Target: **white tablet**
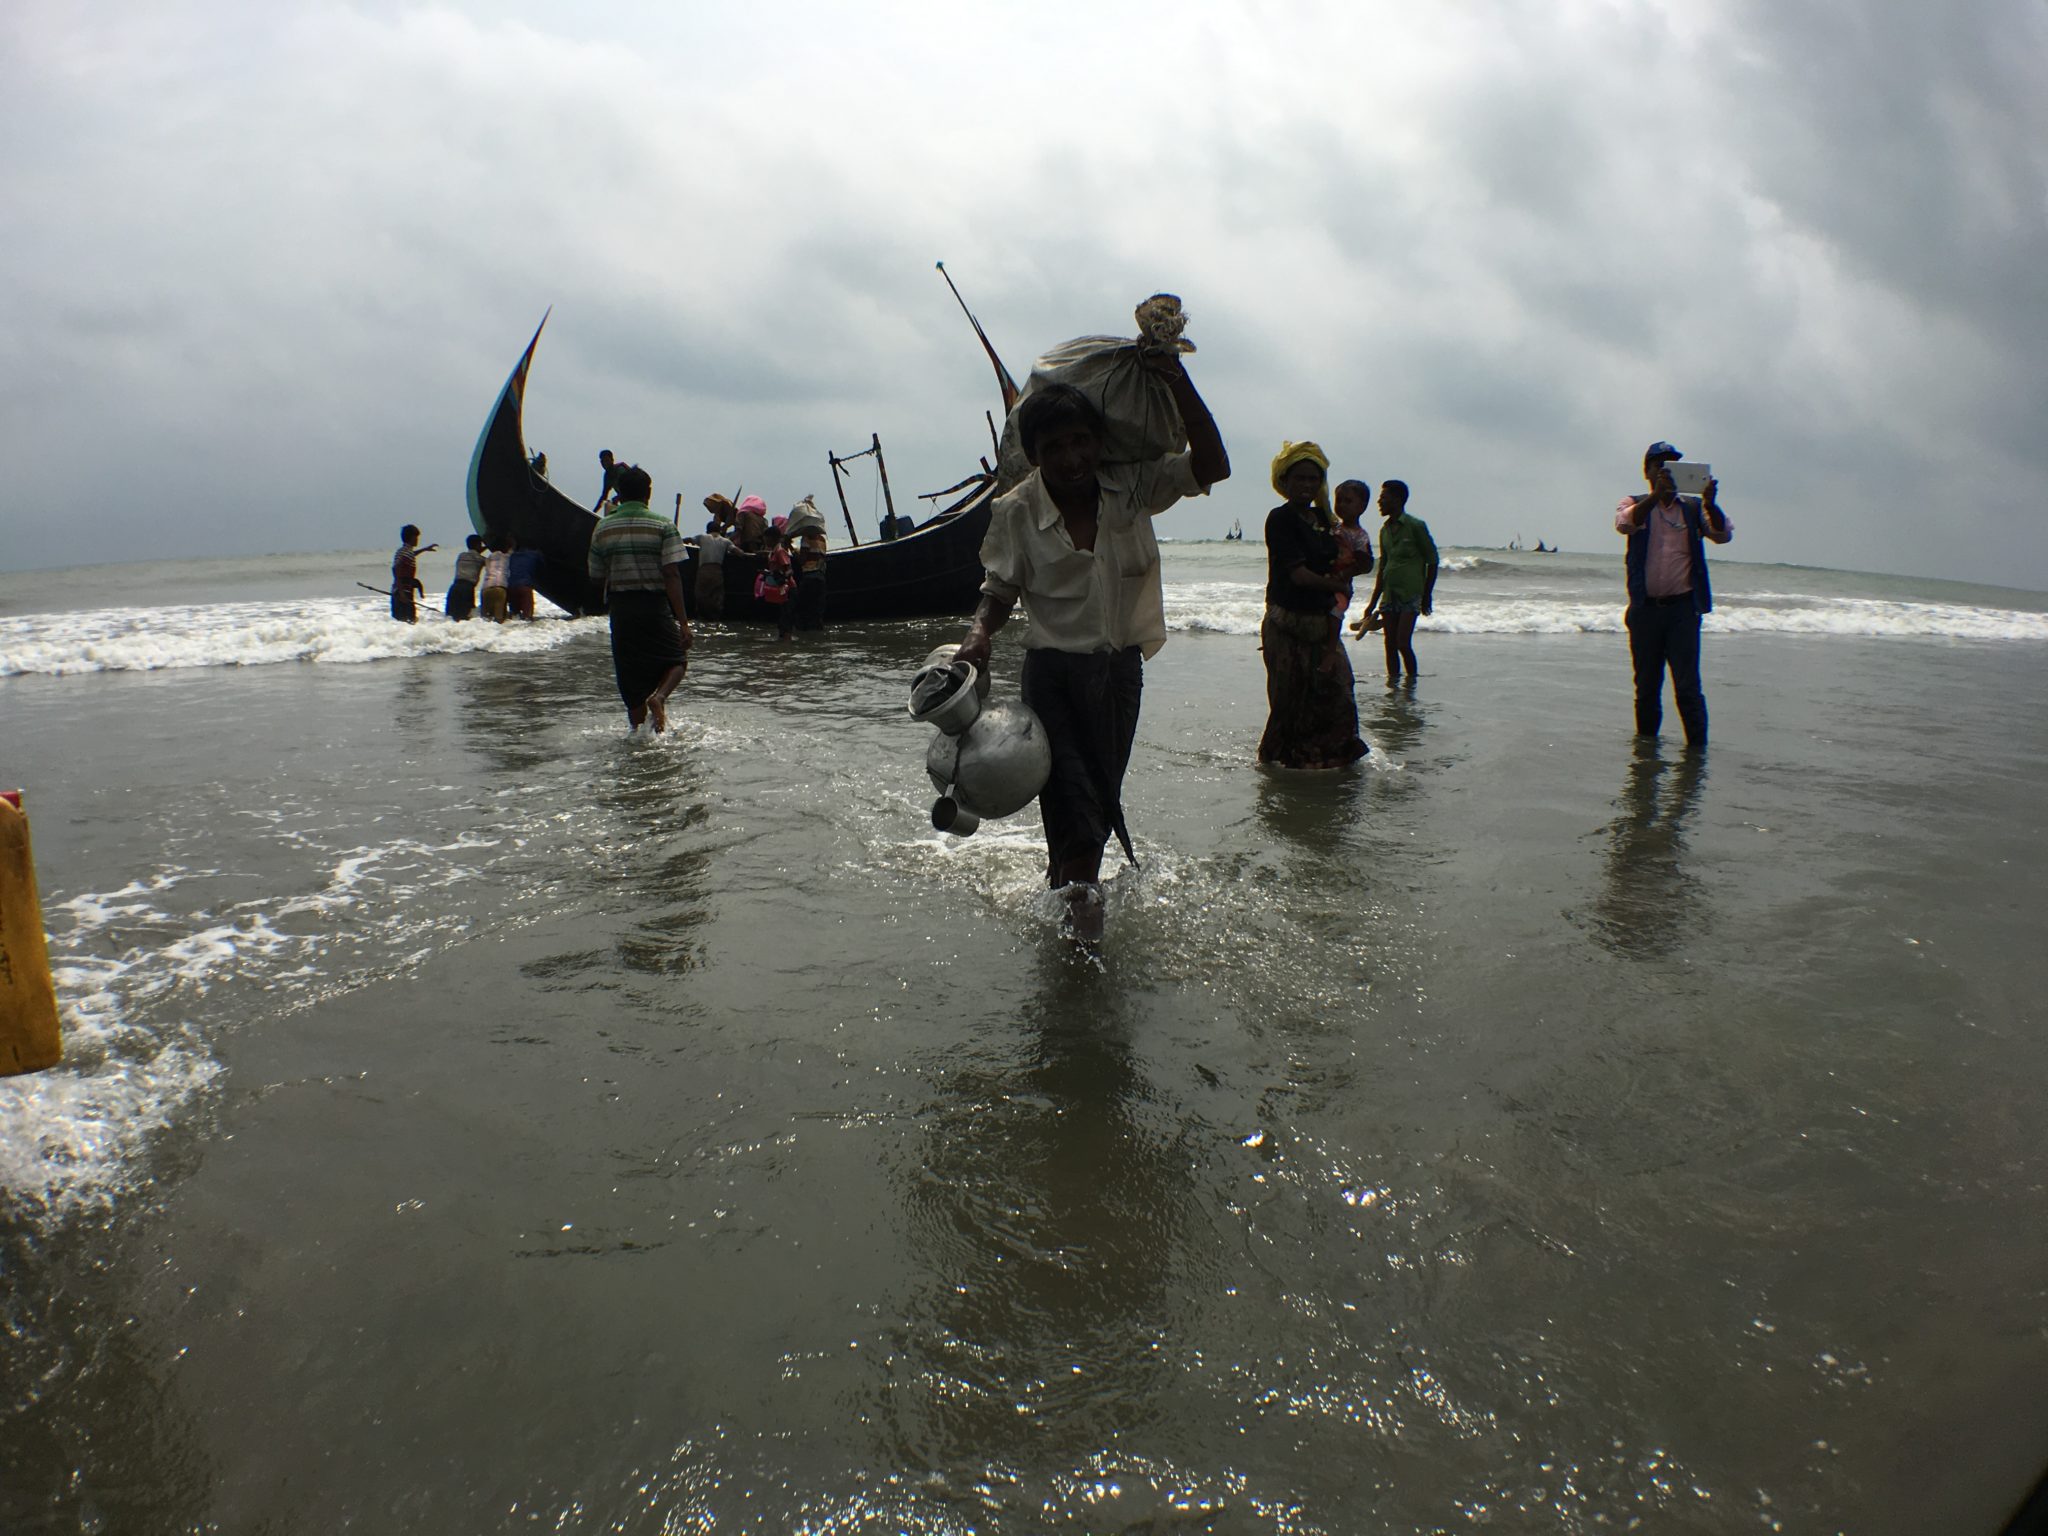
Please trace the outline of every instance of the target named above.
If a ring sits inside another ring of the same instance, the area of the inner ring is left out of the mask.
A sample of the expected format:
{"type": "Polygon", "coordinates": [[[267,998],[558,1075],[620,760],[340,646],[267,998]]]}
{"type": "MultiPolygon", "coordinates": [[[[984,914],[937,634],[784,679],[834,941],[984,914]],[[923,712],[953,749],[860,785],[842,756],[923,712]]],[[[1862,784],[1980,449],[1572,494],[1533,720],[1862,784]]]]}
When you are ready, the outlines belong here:
{"type": "Polygon", "coordinates": [[[1673,461],[1666,465],[1672,477],[1675,490],[1681,494],[1696,495],[1703,494],[1709,481],[1714,478],[1710,464],[1679,461],[1673,461]]]}

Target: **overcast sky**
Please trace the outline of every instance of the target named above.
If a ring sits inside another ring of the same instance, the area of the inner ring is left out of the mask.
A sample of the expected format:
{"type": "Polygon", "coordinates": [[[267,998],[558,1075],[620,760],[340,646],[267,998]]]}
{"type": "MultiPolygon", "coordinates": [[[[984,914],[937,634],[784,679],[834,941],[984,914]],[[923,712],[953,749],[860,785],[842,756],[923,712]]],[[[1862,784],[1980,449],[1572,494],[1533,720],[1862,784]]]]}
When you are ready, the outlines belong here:
{"type": "MultiPolygon", "coordinates": [[[[1068,336],[1129,330],[1136,301],[1161,288],[1185,298],[1195,377],[1222,425],[1237,477],[1160,528],[1190,538],[1256,522],[1272,504],[1265,467],[1283,437],[1320,440],[1340,475],[1406,478],[1441,542],[1614,548],[1610,512],[1655,437],[1715,463],[1739,532],[1731,556],[2048,587],[2048,445],[2048,7],[2035,0],[1735,0],[1309,5],[257,4],[11,0],[0,12],[0,455],[0,569],[226,553],[385,547],[405,519],[446,543],[466,532],[463,474],[483,417],[536,322],[553,305],[527,398],[527,433],[571,495],[594,498],[601,445],[649,468],[661,500],[745,484],[780,509],[808,491],[833,506],[825,455],[881,435],[899,505],[964,477],[987,448],[994,379],[933,266],[943,258],[1014,373],[1068,336]]],[[[876,493],[867,478],[849,491],[865,537],[876,493]]]]}

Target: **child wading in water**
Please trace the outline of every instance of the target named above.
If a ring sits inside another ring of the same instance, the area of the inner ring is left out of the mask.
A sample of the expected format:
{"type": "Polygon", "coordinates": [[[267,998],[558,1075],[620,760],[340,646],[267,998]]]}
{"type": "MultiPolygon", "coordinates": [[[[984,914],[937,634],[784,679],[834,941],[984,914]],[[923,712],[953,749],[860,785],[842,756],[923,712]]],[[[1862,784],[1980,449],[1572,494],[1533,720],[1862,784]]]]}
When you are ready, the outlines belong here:
{"type": "MultiPolygon", "coordinates": [[[[1334,532],[1339,548],[1336,573],[1349,577],[1370,573],[1375,569],[1371,535],[1361,527],[1361,517],[1371,502],[1371,487],[1363,481],[1352,479],[1341,483],[1334,494],[1334,510],[1339,522],[1334,532]]],[[[1353,595],[1352,585],[1348,581],[1343,589],[1334,595],[1330,620],[1330,649],[1321,664],[1321,670],[1327,673],[1336,670],[1337,652],[1341,649],[1343,619],[1353,595]]]]}
{"type": "Polygon", "coordinates": [[[793,596],[795,579],[785,531],[786,518],[777,518],[769,533],[761,571],[756,578],[755,595],[760,601],[773,605],[778,624],[778,643],[793,639],[795,619],[793,596]]]}
{"type": "Polygon", "coordinates": [[[392,585],[390,591],[390,611],[393,619],[410,624],[417,622],[416,598],[424,595],[424,588],[417,575],[417,558],[419,554],[438,550],[438,544],[428,544],[423,551],[419,546],[421,531],[416,525],[406,524],[401,529],[401,544],[395,552],[392,565],[392,585]]]}
{"type": "Polygon", "coordinates": [[[1410,489],[1404,481],[1388,480],[1381,486],[1380,509],[1383,516],[1379,566],[1373,591],[1359,620],[1351,628],[1356,637],[1383,621],[1389,687],[1401,682],[1404,665],[1407,680],[1412,683],[1418,674],[1412,639],[1417,618],[1432,613],[1434,588],[1439,570],[1439,554],[1426,524],[1406,512],[1410,489]]]}

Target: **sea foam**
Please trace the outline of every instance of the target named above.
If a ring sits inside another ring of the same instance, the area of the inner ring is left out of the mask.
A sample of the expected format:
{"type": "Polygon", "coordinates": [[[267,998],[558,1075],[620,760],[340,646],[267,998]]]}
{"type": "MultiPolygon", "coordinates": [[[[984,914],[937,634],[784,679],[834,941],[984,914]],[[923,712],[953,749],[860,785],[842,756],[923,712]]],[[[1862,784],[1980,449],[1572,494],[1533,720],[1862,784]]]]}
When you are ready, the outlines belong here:
{"type": "MultiPolygon", "coordinates": [[[[418,625],[396,624],[381,605],[342,598],[46,613],[0,619],[0,676],[70,676],[102,672],[270,665],[291,662],[342,664],[484,651],[518,655],[553,650],[588,630],[588,622],[553,616],[530,623],[454,623],[425,609],[418,625]]],[[[1712,631],[1818,637],[2029,642],[2048,641],[2048,614],[1987,606],[1769,592],[1722,594],[1706,625],[1712,631]]],[[[1446,583],[1424,628],[1457,635],[1615,633],[1624,629],[1621,596],[1589,598],[1582,592],[1461,593],[1455,580],[1446,583]]],[[[1168,582],[1165,593],[1168,627],[1177,631],[1256,635],[1265,605],[1262,585],[1240,581],[1168,582]]],[[[1357,614],[1369,586],[1362,582],[1351,612],[1357,614]]]]}
{"type": "Polygon", "coordinates": [[[306,857],[276,891],[254,900],[224,899],[246,879],[223,871],[168,864],[117,889],[46,902],[45,913],[64,1042],[64,1061],[49,1070],[0,1081],[0,1195],[57,1222],[112,1208],[147,1175],[146,1147],[166,1131],[187,1122],[224,1069],[210,1022],[210,994],[225,984],[260,985],[278,1017],[375,980],[405,973],[462,936],[465,921],[445,894],[475,884],[521,834],[520,812],[500,812],[491,828],[439,842],[403,836],[371,844],[322,847],[279,826],[278,835],[303,846],[306,857]]]}
{"type": "MultiPolygon", "coordinates": [[[[1704,624],[1712,632],[1820,637],[2005,642],[2048,642],[2048,614],[1968,605],[1786,595],[1722,596],[1704,624]]],[[[1461,597],[1439,590],[1434,613],[1422,621],[1425,630],[1465,635],[1558,635],[1624,632],[1624,604],[1620,599],[1591,601],[1575,596],[1461,597]]],[[[1166,587],[1166,616],[1169,630],[1255,636],[1264,610],[1264,588],[1240,583],[1198,583],[1166,587]]],[[[1355,597],[1349,615],[1354,618],[1362,607],[1364,592],[1355,597]]]]}
{"type": "Polygon", "coordinates": [[[342,599],[309,600],[42,613],[0,619],[0,677],[24,675],[64,676],[100,672],[263,665],[301,661],[348,664],[417,656],[474,652],[525,653],[549,650],[568,641],[582,626],[566,617],[500,624],[477,621],[455,623],[423,607],[420,623],[408,625],[394,621],[383,604],[342,599]]]}

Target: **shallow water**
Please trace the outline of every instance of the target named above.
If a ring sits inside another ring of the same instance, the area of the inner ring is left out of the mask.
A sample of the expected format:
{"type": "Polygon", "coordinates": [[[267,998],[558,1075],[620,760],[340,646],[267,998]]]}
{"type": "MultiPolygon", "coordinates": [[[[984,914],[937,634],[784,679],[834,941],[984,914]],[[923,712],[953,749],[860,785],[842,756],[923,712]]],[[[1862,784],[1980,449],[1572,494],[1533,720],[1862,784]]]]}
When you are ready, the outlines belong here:
{"type": "Polygon", "coordinates": [[[1448,573],[1415,693],[1386,693],[1358,649],[1369,765],[1342,777],[1261,774],[1248,763],[1261,721],[1255,550],[1168,547],[1172,640],[1152,665],[1128,804],[1144,867],[1117,876],[1099,961],[1061,943],[1028,816],[950,843],[928,829],[922,731],[900,715],[909,672],[955,625],[869,626],[778,649],[758,634],[707,636],[663,743],[624,738],[600,625],[406,630],[265,587],[288,614],[17,615],[0,655],[43,659],[0,683],[0,778],[26,783],[72,1054],[59,1072],[0,1083],[0,1295],[11,1339],[0,1369],[0,1528],[29,1530],[1086,1531],[1350,1532],[1473,1529],[1994,1529],[2048,1446],[2038,884],[2046,704],[2033,596],[1724,565],[1722,611],[1865,613],[1862,631],[1724,627],[1707,640],[1712,756],[1632,747],[1612,562],[1514,556],[1448,573]],[[154,670],[62,664],[147,631],[169,636],[154,670]],[[265,622],[294,624],[316,659],[252,664],[265,622]]]}

